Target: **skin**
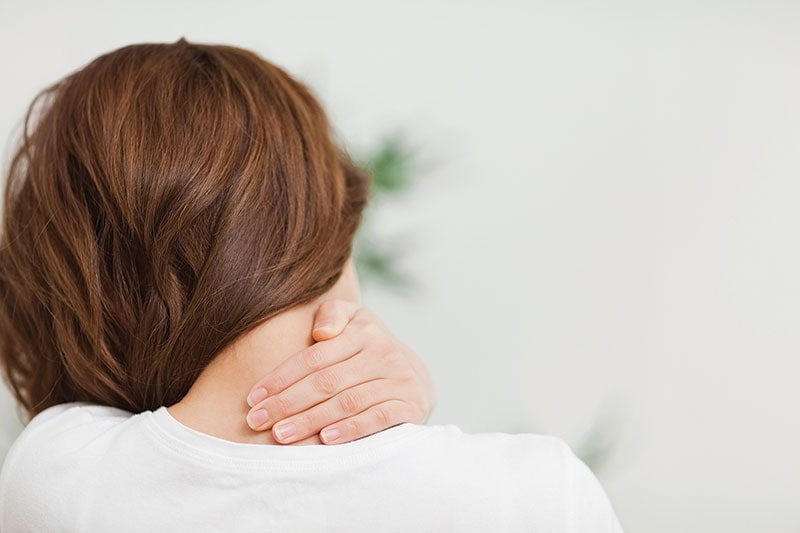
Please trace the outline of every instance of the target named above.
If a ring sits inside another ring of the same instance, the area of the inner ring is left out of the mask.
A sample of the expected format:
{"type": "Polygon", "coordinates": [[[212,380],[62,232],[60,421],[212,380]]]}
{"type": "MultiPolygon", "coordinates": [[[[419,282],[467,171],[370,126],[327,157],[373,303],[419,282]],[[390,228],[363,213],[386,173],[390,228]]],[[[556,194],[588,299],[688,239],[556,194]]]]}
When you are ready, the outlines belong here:
{"type": "Polygon", "coordinates": [[[357,277],[352,261],[348,262],[338,282],[316,301],[288,310],[259,325],[223,350],[201,374],[183,399],[167,409],[176,420],[197,431],[234,442],[264,444],[337,444],[352,441],[404,422],[423,423],[435,404],[433,388],[427,370],[413,351],[393,337],[376,315],[360,307],[357,277]]]}

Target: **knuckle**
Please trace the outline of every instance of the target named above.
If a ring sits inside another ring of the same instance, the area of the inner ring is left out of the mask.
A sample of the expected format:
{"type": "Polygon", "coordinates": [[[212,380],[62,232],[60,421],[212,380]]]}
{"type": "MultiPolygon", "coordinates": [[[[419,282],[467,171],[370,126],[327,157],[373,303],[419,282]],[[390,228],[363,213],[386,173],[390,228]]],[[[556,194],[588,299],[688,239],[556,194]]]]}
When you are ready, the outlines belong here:
{"type": "Polygon", "coordinates": [[[337,390],[339,379],[334,371],[326,369],[318,372],[314,375],[313,381],[315,390],[326,396],[330,396],[336,392],[337,390]]]}
{"type": "Polygon", "coordinates": [[[288,384],[284,376],[278,374],[270,376],[264,385],[265,389],[271,394],[282,391],[288,386],[288,384]]]}
{"type": "Polygon", "coordinates": [[[307,412],[302,414],[297,417],[295,423],[297,427],[297,433],[303,435],[311,432],[315,432],[315,420],[314,416],[310,413],[307,412]]]}
{"type": "Polygon", "coordinates": [[[359,420],[355,419],[350,419],[344,422],[345,433],[353,438],[357,438],[364,435],[362,431],[362,424],[359,420]]]}
{"type": "Polygon", "coordinates": [[[370,321],[365,324],[362,327],[363,334],[369,337],[374,338],[383,338],[383,332],[379,325],[372,321],[370,321]]]}
{"type": "Polygon", "coordinates": [[[379,320],[376,315],[366,308],[362,307],[357,310],[354,316],[353,321],[354,323],[359,325],[361,328],[366,329],[379,326],[379,320]]]}
{"type": "Polygon", "coordinates": [[[384,429],[390,427],[392,424],[392,419],[389,408],[386,406],[378,406],[374,408],[374,416],[377,423],[384,429]]]}
{"type": "Polygon", "coordinates": [[[382,363],[393,369],[404,368],[404,358],[401,352],[393,346],[385,348],[382,358],[382,363]]]}
{"type": "MultiPolygon", "coordinates": [[[[274,414],[274,418],[278,419],[283,418],[288,415],[292,414],[292,410],[293,406],[291,401],[287,397],[283,395],[279,395],[272,398],[272,405],[271,409],[274,414]]],[[[270,412],[270,408],[268,408],[268,412],[270,412]]]]}
{"type": "Polygon", "coordinates": [[[339,395],[338,399],[341,410],[347,414],[354,414],[360,412],[361,402],[357,394],[349,391],[345,391],[339,395]]]}
{"type": "Polygon", "coordinates": [[[315,344],[303,351],[303,361],[307,368],[314,370],[321,368],[324,360],[324,356],[319,345],[315,344]]]}
{"type": "Polygon", "coordinates": [[[419,391],[420,395],[424,395],[423,386],[421,381],[412,367],[406,363],[408,362],[404,360],[398,363],[399,367],[398,371],[400,379],[409,386],[419,391]]]}
{"type": "Polygon", "coordinates": [[[369,330],[371,323],[367,320],[361,315],[357,315],[350,323],[350,327],[358,331],[360,335],[365,335],[369,330]]]}

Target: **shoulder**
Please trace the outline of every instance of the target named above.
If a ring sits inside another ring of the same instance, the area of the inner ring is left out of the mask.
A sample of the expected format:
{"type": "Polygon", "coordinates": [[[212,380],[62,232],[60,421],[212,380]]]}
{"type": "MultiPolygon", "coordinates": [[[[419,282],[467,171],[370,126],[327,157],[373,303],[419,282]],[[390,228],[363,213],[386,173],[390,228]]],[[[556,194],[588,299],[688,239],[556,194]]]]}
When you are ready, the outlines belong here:
{"type": "Polygon", "coordinates": [[[10,448],[3,465],[3,472],[12,471],[29,458],[54,458],[68,454],[92,441],[98,436],[131,420],[134,415],[127,411],[111,407],[79,402],[74,402],[53,406],[36,415],[26,426],[10,448]]]}
{"type": "Polygon", "coordinates": [[[453,426],[435,426],[430,428],[428,444],[444,462],[456,461],[462,465],[469,465],[468,476],[479,478],[484,489],[505,495],[505,500],[513,507],[520,506],[531,509],[535,502],[537,514],[545,508],[551,510],[554,530],[576,532],[618,533],[622,531],[612,507],[601,485],[593,473],[573,452],[562,439],[546,435],[492,433],[468,434],[453,426]]]}
{"type": "Polygon", "coordinates": [[[551,471],[553,475],[560,476],[566,471],[568,464],[577,459],[563,440],[552,436],[532,434],[482,433],[466,433],[456,426],[431,426],[428,431],[428,439],[425,443],[430,449],[439,451],[444,454],[453,454],[457,457],[480,457],[482,462],[488,462],[495,466],[502,464],[514,465],[517,470],[520,466],[551,471]]]}
{"type": "Polygon", "coordinates": [[[108,421],[119,421],[127,419],[134,415],[131,412],[116,408],[102,405],[83,402],[72,402],[52,406],[35,416],[26,426],[20,437],[36,434],[44,427],[52,428],[70,428],[93,422],[108,421]]]}
{"type": "Polygon", "coordinates": [[[51,507],[67,506],[70,500],[63,495],[74,493],[74,488],[82,483],[74,476],[88,470],[73,468],[77,464],[85,461],[92,455],[84,453],[101,436],[129,421],[133,415],[129,412],[109,407],[83,403],[68,403],[50,407],[33,418],[15,441],[5,458],[0,476],[0,531],[28,531],[46,529],[49,525],[40,521],[59,514],[51,507]],[[45,505],[49,506],[46,513],[40,508],[45,505]],[[73,488],[65,491],[69,485],[73,488]]]}

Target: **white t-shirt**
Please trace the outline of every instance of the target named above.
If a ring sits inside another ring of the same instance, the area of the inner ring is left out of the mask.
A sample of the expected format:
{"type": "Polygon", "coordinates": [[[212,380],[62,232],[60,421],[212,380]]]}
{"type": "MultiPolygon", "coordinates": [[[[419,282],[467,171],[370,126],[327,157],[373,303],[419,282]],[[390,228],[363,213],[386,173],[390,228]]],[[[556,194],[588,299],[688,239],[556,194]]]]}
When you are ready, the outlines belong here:
{"type": "Polygon", "coordinates": [[[165,408],[136,414],[98,405],[71,403],[48,408],[31,421],[8,453],[0,478],[0,529],[3,533],[55,531],[106,532],[144,531],[153,532],[251,531],[256,532],[393,532],[618,532],[622,530],[603,490],[588,468],[559,439],[537,435],[465,434],[455,427],[404,424],[352,443],[329,446],[283,446],[233,443],[198,432],[178,423],[165,408]]]}

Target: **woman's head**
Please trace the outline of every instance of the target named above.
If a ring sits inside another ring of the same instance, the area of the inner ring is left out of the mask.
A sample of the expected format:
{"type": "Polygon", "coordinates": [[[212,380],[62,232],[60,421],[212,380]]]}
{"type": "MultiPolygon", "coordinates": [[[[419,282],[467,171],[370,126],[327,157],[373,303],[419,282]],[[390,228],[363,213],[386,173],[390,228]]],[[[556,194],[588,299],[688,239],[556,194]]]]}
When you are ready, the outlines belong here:
{"type": "Polygon", "coordinates": [[[178,402],[212,358],[234,339],[271,316],[321,295],[336,282],[346,261],[367,199],[368,178],[335,143],[324,111],[306,87],[252,52],[228,46],[197,45],[181,40],[173,44],[145,44],[125,47],[100,57],[42,93],[30,108],[22,143],[11,164],[6,187],[0,255],[0,360],[17,398],[30,415],[64,401],[91,401],[138,411],[178,402]]]}

